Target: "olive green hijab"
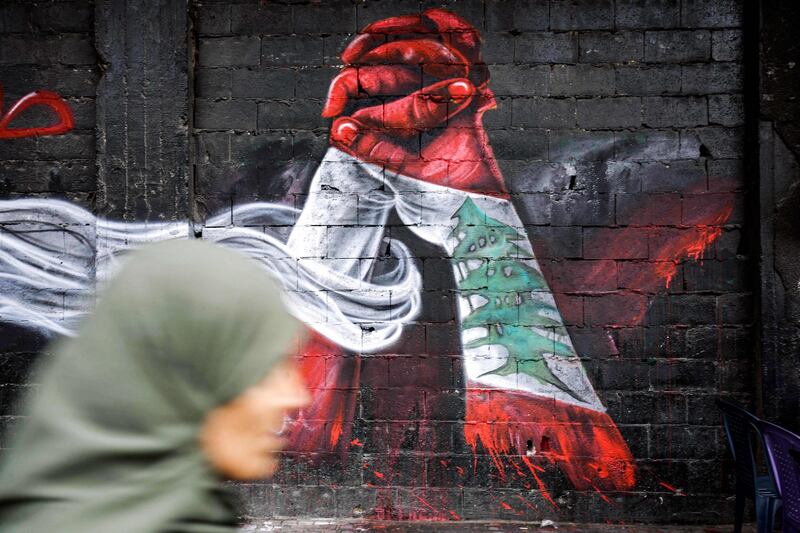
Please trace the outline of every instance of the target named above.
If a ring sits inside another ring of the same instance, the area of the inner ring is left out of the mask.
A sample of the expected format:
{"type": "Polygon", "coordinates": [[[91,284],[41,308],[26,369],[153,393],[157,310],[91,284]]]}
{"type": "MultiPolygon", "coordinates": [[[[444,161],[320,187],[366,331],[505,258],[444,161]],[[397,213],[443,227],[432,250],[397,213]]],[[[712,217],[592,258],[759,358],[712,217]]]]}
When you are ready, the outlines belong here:
{"type": "Polygon", "coordinates": [[[199,241],[169,241],[133,253],[102,295],[95,311],[83,324],[76,337],[62,342],[38,374],[41,386],[28,402],[28,417],[0,467],[0,531],[43,533],[225,532],[236,530],[235,513],[199,447],[198,434],[206,414],[256,383],[284,358],[301,326],[286,313],[278,287],[256,263],[220,246],[199,241]]]}

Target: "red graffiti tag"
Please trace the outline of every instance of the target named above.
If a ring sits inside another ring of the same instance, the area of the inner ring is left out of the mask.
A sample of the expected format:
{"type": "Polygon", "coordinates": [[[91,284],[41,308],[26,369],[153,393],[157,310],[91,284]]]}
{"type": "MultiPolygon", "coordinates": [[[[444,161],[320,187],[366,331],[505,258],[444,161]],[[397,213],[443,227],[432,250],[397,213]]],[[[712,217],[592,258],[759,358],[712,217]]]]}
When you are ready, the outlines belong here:
{"type": "Polygon", "coordinates": [[[10,139],[39,136],[64,134],[74,128],[74,117],[68,104],[61,96],[51,91],[41,90],[30,93],[21,98],[9,109],[7,113],[3,114],[3,89],[0,84],[0,139],[10,139]],[[9,125],[26,110],[35,106],[43,106],[48,108],[56,114],[57,120],[53,125],[21,128],[13,128],[9,125]]]}

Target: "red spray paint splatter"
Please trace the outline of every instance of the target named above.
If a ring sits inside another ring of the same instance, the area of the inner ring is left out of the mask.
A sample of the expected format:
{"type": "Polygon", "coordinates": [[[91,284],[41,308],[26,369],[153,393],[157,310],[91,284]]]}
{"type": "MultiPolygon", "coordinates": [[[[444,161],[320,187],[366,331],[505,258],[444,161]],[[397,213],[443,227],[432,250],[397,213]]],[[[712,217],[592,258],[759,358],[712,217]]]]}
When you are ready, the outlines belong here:
{"type": "MultiPolygon", "coordinates": [[[[539,443],[545,435],[550,441],[551,451],[539,453],[559,466],[578,490],[587,490],[593,488],[586,480],[597,479],[598,487],[604,491],[630,490],[635,485],[635,467],[632,455],[616,426],[607,414],[558,401],[551,398],[538,397],[518,392],[484,388],[480,389],[472,385],[467,394],[467,420],[465,424],[465,439],[476,455],[479,443],[488,453],[502,477],[506,475],[506,457],[525,452],[527,439],[539,443]]],[[[533,475],[536,471],[530,466],[533,475]]]]}
{"type": "Polygon", "coordinates": [[[655,269],[656,274],[664,280],[665,286],[669,286],[675,276],[680,258],[687,258],[693,260],[698,260],[703,257],[705,251],[722,233],[722,226],[729,218],[734,206],[726,206],[716,217],[715,224],[704,227],[696,227],[694,232],[687,233],[682,236],[666,242],[653,254],[656,260],[655,269]]]}
{"type": "Polygon", "coordinates": [[[524,505],[530,509],[537,512],[539,511],[538,507],[537,507],[526,499],[521,495],[516,495],[516,496],[523,504],[524,505]]]}
{"type": "Polygon", "coordinates": [[[663,481],[659,481],[659,485],[674,493],[677,496],[686,496],[686,495],[682,490],[678,489],[671,485],[663,481]]]}
{"type": "Polygon", "coordinates": [[[439,514],[439,510],[438,510],[431,505],[424,499],[418,495],[414,494],[413,496],[419,501],[427,508],[435,513],[439,514]]]}
{"type": "Polygon", "coordinates": [[[461,520],[460,516],[450,507],[447,500],[446,491],[438,492],[434,490],[424,489],[420,491],[416,489],[395,490],[387,487],[385,491],[378,494],[379,502],[374,511],[372,518],[383,520],[409,520],[444,521],[461,520]],[[438,493],[442,501],[438,502],[432,500],[438,493]],[[403,495],[410,497],[404,506],[402,499],[403,495]],[[423,506],[416,505],[415,502],[423,506]]]}
{"type": "Polygon", "coordinates": [[[541,478],[537,475],[537,470],[542,472],[545,470],[533,464],[527,456],[523,456],[521,459],[528,467],[537,485],[542,496],[544,497],[546,501],[552,505],[554,509],[558,509],[558,506],[550,494],[541,478]]]}
{"type": "Polygon", "coordinates": [[[298,352],[301,373],[312,396],[312,401],[309,407],[297,414],[287,433],[289,441],[288,450],[307,453],[314,452],[347,451],[353,422],[360,371],[360,359],[356,356],[345,356],[343,350],[314,331],[308,341],[298,352]]]}
{"type": "Polygon", "coordinates": [[[516,497],[518,499],[528,508],[531,510],[538,512],[539,511],[538,507],[533,504],[521,495],[517,494],[516,497]]]}
{"type": "Polygon", "coordinates": [[[617,505],[605,494],[593,483],[591,479],[587,478],[586,479],[587,483],[591,486],[596,493],[600,496],[602,500],[611,505],[617,505]]]}
{"type": "Polygon", "coordinates": [[[341,404],[337,409],[332,422],[330,432],[330,438],[329,440],[331,448],[335,448],[338,443],[342,433],[344,421],[343,418],[343,410],[341,404]]]}
{"type": "MultiPolygon", "coordinates": [[[[713,202],[709,201],[707,211],[702,214],[703,225],[684,227],[624,227],[611,229],[613,237],[606,242],[604,248],[607,257],[625,257],[625,251],[641,246],[643,239],[647,240],[648,251],[646,260],[629,261],[625,265],[635,265],[636,269],[626,269],[627,275],[622,280],[622,264],[611,259],[577,262],[568,268],[556,267],[546,261],[541,264],[566,324],[577,324],[583,321],[583,309],[570,304],[570,294],[585,293],[613,300],[617,305],[609,305],[606,310],[610,323],[621,326],[641,324],[648,309],[648,302],[640,293],[655,293],[663,290],[673,283],[680,264],[687,260],[699,261],[703,258],[706,251],[721,234],[734,209],[732,196],[724,196],[713,202]]],[[[655,207],[649,207],[636,212],[633,218],[650,219],[649,210],[655,207]]],[[[539,245],[535,240],[532,244],[536,253],[539,245]]]]}

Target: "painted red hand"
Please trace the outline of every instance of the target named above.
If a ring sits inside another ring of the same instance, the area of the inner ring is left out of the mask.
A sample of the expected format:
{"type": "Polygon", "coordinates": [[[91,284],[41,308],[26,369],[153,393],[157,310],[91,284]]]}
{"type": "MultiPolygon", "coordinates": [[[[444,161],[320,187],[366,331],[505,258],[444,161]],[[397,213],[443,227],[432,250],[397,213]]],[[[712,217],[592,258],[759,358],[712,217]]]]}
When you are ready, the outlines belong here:
{"type": "Polygon", "coordinates": [[[341,53],[346,66],[331,84],[323,116],[334,118],[330,140],[333,146],[362,160],[414,178],[468,191],[494,195],[506,195],[506,189],[482,125],[482,113],[495,107],[494,97],[488,87],[488,70],[481,60],[479,34],[466,21],[447,11],[432,8],[421,15],[394,17],[368,25],[341,53]]]}

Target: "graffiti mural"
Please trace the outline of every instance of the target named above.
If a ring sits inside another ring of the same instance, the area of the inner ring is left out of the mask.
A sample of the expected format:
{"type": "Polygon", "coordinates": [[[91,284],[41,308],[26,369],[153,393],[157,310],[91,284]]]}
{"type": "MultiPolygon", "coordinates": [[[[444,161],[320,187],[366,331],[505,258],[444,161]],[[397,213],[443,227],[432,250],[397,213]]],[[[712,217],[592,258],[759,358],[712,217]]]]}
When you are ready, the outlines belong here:
{"type": "MultiPolygon", "coordinates": [[[[633,455],[592,384],[570,329],[576,311],[558,300],[569,284],[588,281],[562,274],[555,280],[541,265],[483,127],[483,115],[496,107],[487,66],[482,62],[480,35],[469,23],[446,10],[430,9],[421,14],[388,18],[369,25],[340,54],[345,66],[332,82],[322,114],[332,120],[329,146],[311,179],[303,208],[263,202],[239,205],[206,221],[201,236],[252,256],[285,285],[291,310],[315,332],[299,356],[316,400],[288,427],[292,451],[323,456],[359,448],[373,435],[354,433],[355,408],[363,358],[389,350],[408,335],[408,327],[423,310],[423,277],[415,259],[414,242],[390,235],[389,217],[397,217],[419,241],[443,251],[449,259],[456,302],[458,357],[465,406],[461,437],[474,454],[473,472],[489,464],[500,480],[515,479],[556,506],[545,476],[546,467],[558,468],[574,488],[601,494],[634,489],[638,475],[633,455]]],[[[135,224],[99,219],[83,209],[59,200],[25,199],[0,202],[0,318],[48,333],[68,334],[91,305],[95,289],[115,271],[127,250],[145,243],[194,235],[190,222],[135,224]]],[[[637,287],[668,287],[680,260],[698,258],[719,233],[732,208],[722,204],[709,213],[708,226],[661,241],[652,251],[659,259],[630,282],[637,287]]],[[[376,509],[378,517],[457,519],[447,502],[432,502],[417,494],[416,512],[398,510],[389,495],[376,509]]],[[[9,130],[6,125],[27,106],[44,103],[61,116],[59,124],[31,134],[72,127],[62,100],[50,93],[38,92],[38,97],[16,103],[0,124],[0,135],[19,136],[24,130],[9,130]]],[[[419,392],[410,387],[407,396],[392,399],[398,417],[425,424],[431,415],[419,392]]],[[[393,478],[400,464],[364,465],[377,487],[393,478]]],[[[614,151],[614,140],[607,145],[573,146],[574,160],[614,151]]],[[[614,245],[623,249],[642,237],[639,231],[620,231],[614,245]]],[[[391,451],[399,450],[405,436],[394,427],[383,438],[391,451]]],[[[617,310],[628,321],[642,320],[647,305],[617,310]]],[[[614,275],[600,268],[580,274],[592,280],[614,275]]],[[[471,475],[456,465],[460,478],[471,475]]],[[[642,215],[658,206],[641,206],[642,215]]],[[[420,451],[431,445],[421,440],[420,451]]],[[[424,476],[415,482],[425,488],[424,476]]]]}
{"type": "Polygon", "coordinates": [[[373,236],[360,232],[355,243],[347,231],[332,245],[329,234],[321,234],[315,239],[290,240],[292,248],[310,256],[319,255],[327,237],[328,249],[347,251],[352,258],[374,257],[389,211],[393,209],[419,237],[444,249],[451,260],[459,296],[458,313],[466,391],[465,439],[476,454],[479,447],[488,452],[502,477],[507,469],[526,473],[547,496],[547,489],[539,478],[540,466],[521,453],[530,441],[551,443],[541,454],[559,465],[576,489],[627,490],[635,486],[635,467],[631,453],[589,381],[508,192],[482,124],[483,113],[495,107],[487,70],[481,59],[478,32],[465,21],[445,11],[433,9],[420,16],[395,17],[371,24],[341,54],[346,66],[332,83],[324,114],[335,119],[332,124],[331,147],[311,185],[311,193],[375,190],[369,197],[352,195],[352,202],[320,203],[312,195],[296,227],[330,228],[355,223],[375,228],[373,236]],[[398,96],[386,103],[359,105],[359,99],[398,96]]]}
{"type": "Polygon", "coordinates": [[[71,131],[74,126],[74,117],[68,104],[61,96],[51,91],[39,90],[28,94],[19,99],[6,113],[3,108],[4,94],[2,85],[0,85],[0,139],[11,139],[27,137],[51,135],[58,135],[71,131]],[[24,111],[36,107],[45,107],[54,113],[56,120],[52,125],[31,127],[12,127],[12,122],[20,117],[24,111]]]}

